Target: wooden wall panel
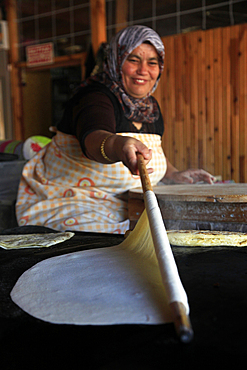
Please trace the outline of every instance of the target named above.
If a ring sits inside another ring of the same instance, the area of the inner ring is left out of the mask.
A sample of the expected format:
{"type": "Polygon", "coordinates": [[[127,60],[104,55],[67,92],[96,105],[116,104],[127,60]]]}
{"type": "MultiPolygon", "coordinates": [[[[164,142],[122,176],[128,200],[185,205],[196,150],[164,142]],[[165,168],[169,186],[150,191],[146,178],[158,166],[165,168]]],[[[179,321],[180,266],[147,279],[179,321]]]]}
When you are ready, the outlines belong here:
{"type": "Polygon", "coordinates": [[[231,129],[231,136],[232,144],[231,142],[232,152],[232,175],[238,183],[239,179],[239,54],[238,56],[239,50],[239,27],[232,27],[230,34],[230,66],[231,74],[230,78],[231,88],[231,122],[232,120],[231,129]]]}
{"type": "Polygon", "coordinates": [[[178,144],[181,148],[183,154],[182,157],[183,162],[183,166],[187,166],[191,161],[191,151],[192,147],[191,142],[191,128],[189,124],[190,120],[190,82],[188,78],[189,74],[188,72],[189,67],[190,47],[189,41],[185,34],[181,39],[181,110],[179,119],[181,123],[180,130],[181,136],[178,137],[178,144]]]}
{"type": "Polygon", "coordinates": [[[169,36],[162,39],[166,50],[166,56],[164,72],[159,86],[155,94],[160,104],[165,123],[165,132],[162,143],[165,152],[170,161],[180,170],[194,167],[203,168],[213,174],[222,176],[222,180],[233,180],[237,182],[247,182],[247,24],[204,31],[197,31],[192,33],[169,36]]]}
{"type": "Polygon", "coordinates": [[[239,39],[240,37],[239,52],[239,67],[240,79],[239,92],[240,90],[239,99],[239,107],[240,119],[239,123],[240,139],[240,154],[239,152],[240,158],[240,182],[245,182],[246,178],[247,170],[247,54],[246,50],[247,40],[247,24],[240,28],[239,39]]]}
{"type": "Polygon", "coordinates": [[[198,87],[197,91],[198,103],[198,158],[198,163],[195,163],[195,167],[202,168],[206,165],[206,159],[207,155],[206,148],[206,110],[205,87],[206,70],[205,47],[205,32],[201,31],[196,32],[197,40],[197,44],[196,44],[198,52],[198,57],[197,66],[195,63],[195,68],[197,68],[197,73],[198,87]]]}
{"type": "Polygon", "coordinates": [[[228,56],[230,52],[230,28],[222,28],[222,38],[224,41],[222,44],[222,89],[222,124],[223,152],[223,164],[222,175],[223,179],[227,180],[231,179],[231,117],[231,95],[230,72],[230,59],[228,56]]]}
{"type": "MultiPolygon", "coordinates": [[[[187,144],[190,145],[190,152],[188,148],[188,151],[190,154],[190,158],[188,158],[187,165],[188,168],[194,168],[198,166],[198,159],[199,143],[198,139],[199,133],[198,128],[199,114],[198,103],[199,105],[198,96],[198,59],[197,36],[195,33],[191,33],[189,39],[189,51],[188,66],[186,74],[186,78],[187,80],[186,85],[190,85],[190,99],[187,104],[189,113],[187,123],[187,127],[190,128],[190,143],[187,144]]],[[[187,66],[187,60],[186,63],[187,66]]]]}
{"type": "Polygon", "coordinates": [[[183,121],[184,117],[183,104],[184,98],[182,94],[182,66],[183,62],[182,43],[182,37],[174,38],[174,44],[175,62],[174,66],[175,70],[175,80],[174,78],[175,84],[174,86],[175,90],[175,117],[174,128],[175,132],[179,133],[179,135],[174,135],[175,166],[181,165],[184,167],[185,163],[184,146],[185,142],[184,141],[185,136],[184,127],[184,123],[183,121]]]}
{"type": "Polygon", "coordinates": [[[223,149],[222,132],[223,128],[222,126],[223,122],[222,113],[222,61],[222,28],[214,29],[213,34],[214,41],[213,45],[214,77],[214,134],[215,138],[214,143],[214,158],[218,158],[214,162],[214,172],[218,174],[222,174],[223,170],[223,160],[222,162],[223,154],[223,149]]]}

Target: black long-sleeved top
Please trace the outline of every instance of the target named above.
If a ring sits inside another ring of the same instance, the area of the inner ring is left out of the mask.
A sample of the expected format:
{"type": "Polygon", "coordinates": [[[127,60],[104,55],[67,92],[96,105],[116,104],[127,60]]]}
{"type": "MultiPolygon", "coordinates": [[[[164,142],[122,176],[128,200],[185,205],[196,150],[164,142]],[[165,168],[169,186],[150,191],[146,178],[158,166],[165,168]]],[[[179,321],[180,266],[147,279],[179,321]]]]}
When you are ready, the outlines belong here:
{"type": "Polygon", "coordinates": [[[157,134],[162,136],[164,131],[164,125],[162,115],[159,108],[159,118],[153,123],[143,123],[140,130],[137,129],[133,123],[124,116],[123,110],[116,96],[103,84],[97,82],[85,87],[81,87],[78,91],[67,103],[62,120],[57,124],[57,129],[63,133],[75,135],[79,141],[82,149],[85,155],[84,139],[89,133],[96,130],[105,130],[114,133],[126,132],[145,133],[157,134]]]}

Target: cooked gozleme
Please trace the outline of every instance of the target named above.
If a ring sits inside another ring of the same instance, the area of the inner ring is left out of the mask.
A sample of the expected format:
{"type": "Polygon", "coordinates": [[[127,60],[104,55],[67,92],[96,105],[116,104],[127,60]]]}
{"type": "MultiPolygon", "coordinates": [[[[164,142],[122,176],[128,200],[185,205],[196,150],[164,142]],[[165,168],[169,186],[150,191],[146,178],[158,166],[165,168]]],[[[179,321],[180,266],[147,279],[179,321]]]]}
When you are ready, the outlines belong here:
{"type": "Polygon", "coordinates": [[[247,234],[239,232],[219,231],[197,230],[169,230],[167,232],[170,244],[177,246],[204,246],[208,247],[217,246],[231,246],[242,247],[247,246],[247,234]]]}
{"type": "Polygon", "coordinates": [[[55,244],[60,243],[73,237],[75,233],[69,232],[59,232],[57,233],[32,234],[12,235],[0,235],[0,247],[7,249],[33,248],[48,247],[55,244]]]}

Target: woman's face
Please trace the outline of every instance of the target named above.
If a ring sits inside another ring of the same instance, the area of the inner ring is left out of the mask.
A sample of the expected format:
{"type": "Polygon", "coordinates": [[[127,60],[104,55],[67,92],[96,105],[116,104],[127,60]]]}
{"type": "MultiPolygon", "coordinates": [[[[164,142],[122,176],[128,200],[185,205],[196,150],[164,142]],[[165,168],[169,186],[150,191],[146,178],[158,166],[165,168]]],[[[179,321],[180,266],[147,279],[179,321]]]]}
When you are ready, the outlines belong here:
{"type": "Polygon", "coordinates": [[[143,98],[152,90],[159,75],[159,61],[157,52],[153,45],[149,44],[142,44],[134,49],[131,54],[129,54],[122,67],[122,79],[124,88],[127,93],[135,98],[143,98]]]}

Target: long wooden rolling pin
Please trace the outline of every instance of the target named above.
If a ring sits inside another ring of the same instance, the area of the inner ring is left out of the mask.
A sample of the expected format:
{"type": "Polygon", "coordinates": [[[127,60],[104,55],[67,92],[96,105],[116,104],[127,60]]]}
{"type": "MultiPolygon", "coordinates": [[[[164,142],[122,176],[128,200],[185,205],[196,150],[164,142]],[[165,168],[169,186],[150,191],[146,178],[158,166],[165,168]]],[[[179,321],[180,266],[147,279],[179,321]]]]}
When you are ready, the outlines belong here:
{"type": "Polygon", "coordinates": [[[191,341],[193,337],[193,332],[188,314],[189,310],[187,296],[181,282],[171,248],[161,213],[155,194],[154,194],[143,156],[140,154],[137,155],[138,161],[138,167],[141,179],[144,196],[145,206],[149,222],[152,238],[161,274],[163,283],[165,287],[176,331],[181,341],[187,343],[191,341]]]}

